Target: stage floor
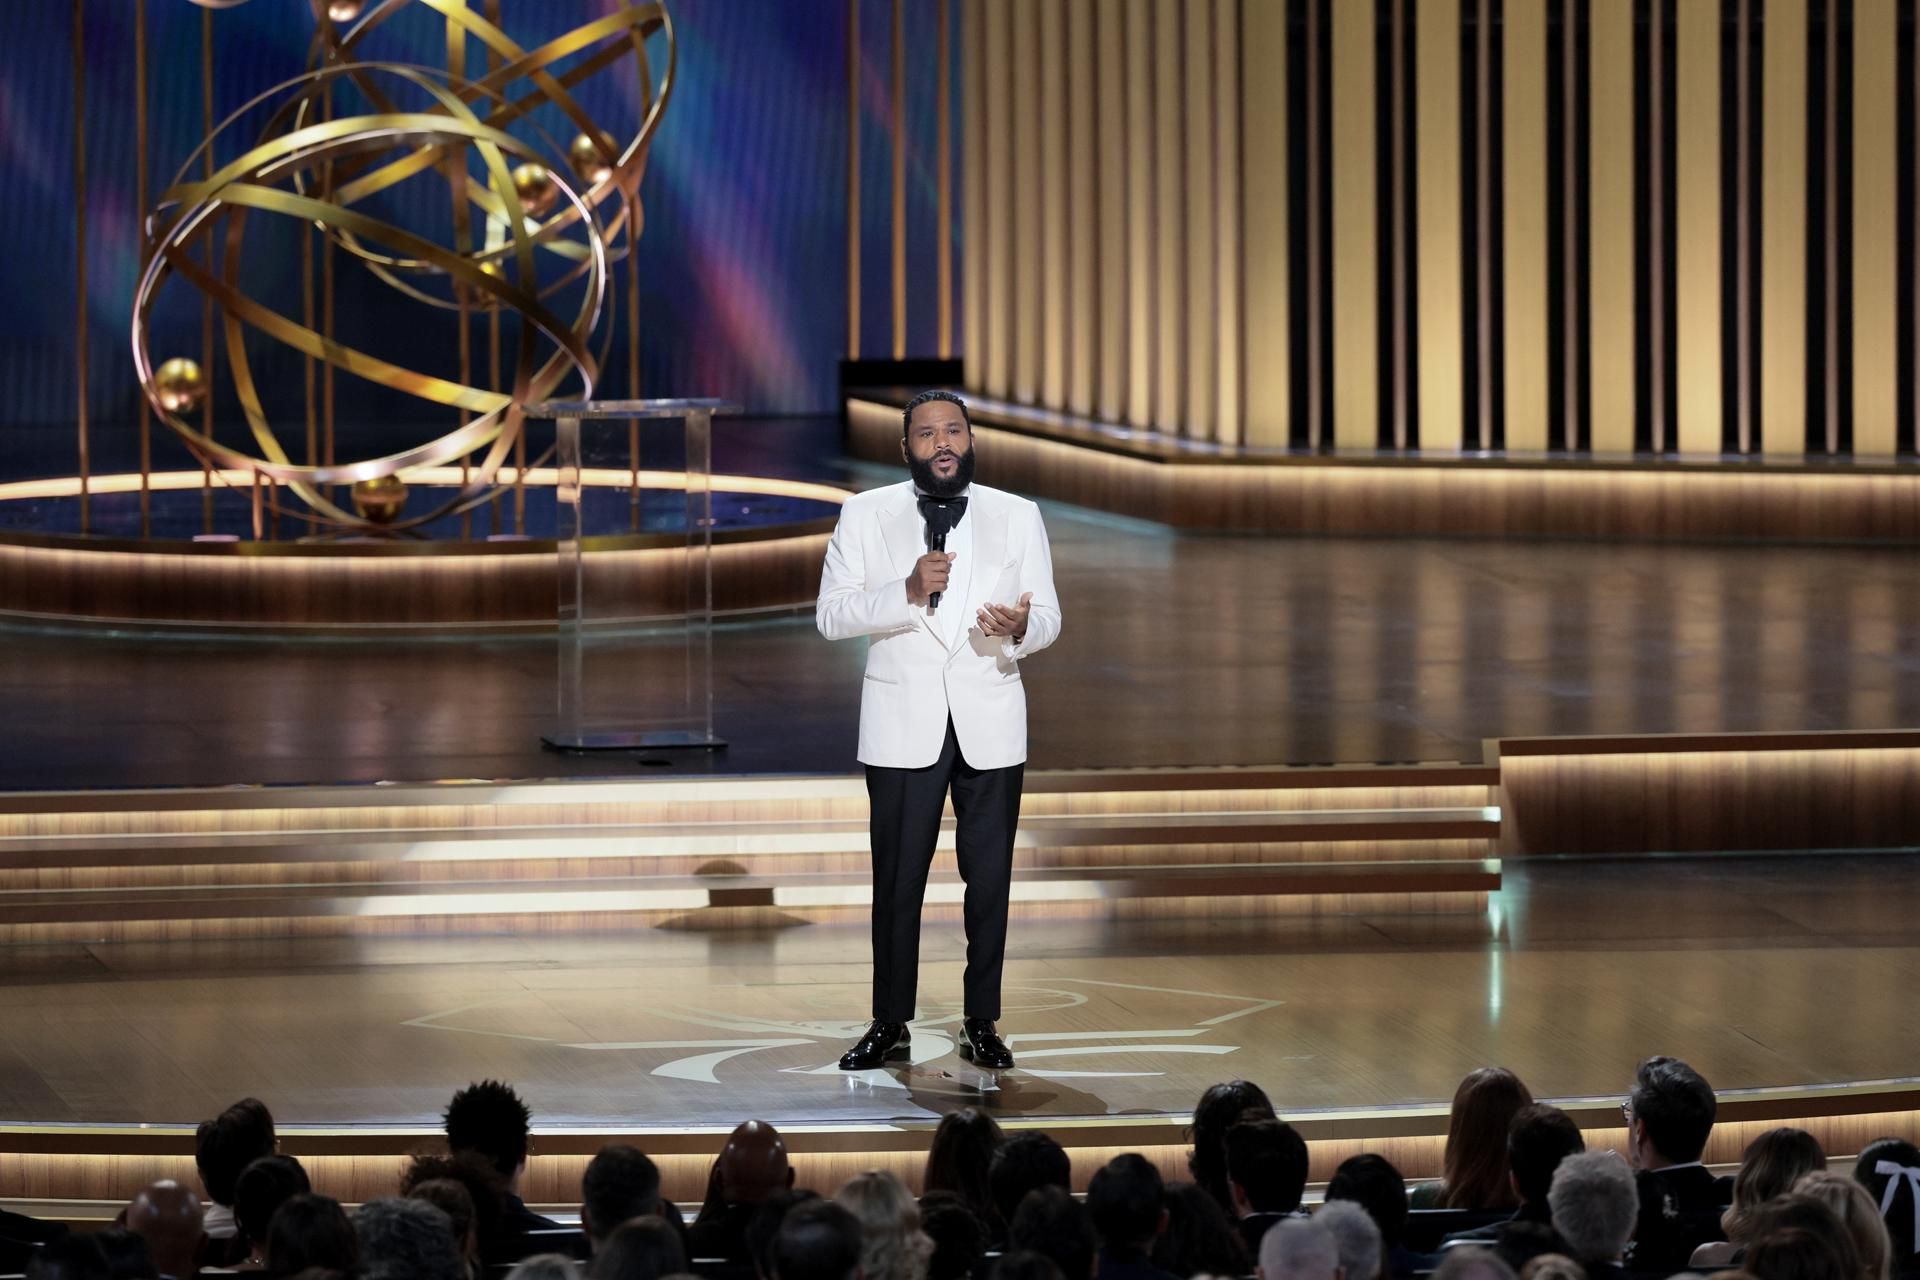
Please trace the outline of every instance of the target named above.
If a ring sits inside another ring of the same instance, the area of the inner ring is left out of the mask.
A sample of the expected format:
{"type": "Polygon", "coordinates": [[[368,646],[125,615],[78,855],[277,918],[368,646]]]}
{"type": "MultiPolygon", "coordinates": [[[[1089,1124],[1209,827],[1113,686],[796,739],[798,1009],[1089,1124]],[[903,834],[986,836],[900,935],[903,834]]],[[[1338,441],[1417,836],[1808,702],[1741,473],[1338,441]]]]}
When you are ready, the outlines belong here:
{"type": "MultiPolygon", "coordinates": [[[[1738,546],[1334,539],[1185,535],[1076,508],[1046,505],[1066,623],[1060,643],[1027,664],[1032,768],[1480,760],[1483,739],[1502,737],[1920,727],[1920,579],[1911,550],[1855,546],[1738,546]]],[[[862,645],[822,641],[809,614],[725,625],[715,635],[716,717],[730,747],[712,756],[562,758],[539,749],[554,710],[555,648],[552,638],[316,640],[126,635],[0,627],[0,697],[8,711],[0,790],[649,775],[669,771],[853,773],[862,645]]],[[[842,471],[864,485],[896,479],[889,469],[842,471]]]]}
{"type": "Polygon", "coordinates": [[[654,929],[603,937],[9,948],[0,984],[9,1034],[0,1050],[0,1113],[13,1123],[193,1122],[247,1093],[267,1098],[283,1125],[433,1125],[452,1090],[484,1075],[520,1082],[541,1128],[726,1126],[750,1115],[791,1126],[929,1119],[967,1102],[1009,1119],[1181,1115],[1210,1082],[1242,1076],[1263,1083],[1284,1114],[1445,1103],[1462,1073],[1489,1062],[1512,1066],[1542,1098],[1616,1098],[1646,1054],[1681,1054],[1726,1092],[1907,1077],[1920,1055],[1910,996],[1920,983],[1920,857],[1895,856],[1513,864],[1487,915],[1164,924],[1014,925],[1004,1020],[1022,1067],[996,1077],[972,1070],[950,1052],[962,947],[957,926],[927,926],[917,1064],[910,1070],[843,1075],[831,1063],[865,1019],[865,929],[818,925],[759,935],[709,935],[654,929]]]}

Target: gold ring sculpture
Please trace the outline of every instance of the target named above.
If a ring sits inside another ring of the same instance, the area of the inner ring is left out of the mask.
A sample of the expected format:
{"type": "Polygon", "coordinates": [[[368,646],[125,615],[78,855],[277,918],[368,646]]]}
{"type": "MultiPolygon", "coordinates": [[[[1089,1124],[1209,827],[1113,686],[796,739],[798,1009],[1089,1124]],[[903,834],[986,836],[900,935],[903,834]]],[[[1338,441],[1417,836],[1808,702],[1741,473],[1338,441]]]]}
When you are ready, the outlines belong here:
{"type": "Polygon", "coordinates": [[[522,411],[577,374],[588,397],[602,363],[589,344],[600,318],[615,241],[624,230],[627,257],[640,225],[638,189],[650,143],[671,90],[675,54],[671,26],[662,3],[632,4],[533,49],[524,49],[462,0],[379,0],[364,7],[309,0],[317,24],[308,71],[244,105],[201,143],[147,217],[150,256],[135,295],[132,341],[136,372],[157,415],[213,469],[247,469],[289,488],[326,522],[352,530],[409,529],[484,502],[524,425],[522,411]],[[521,320],[510,390],[492,390],[403,367],[324,335],[248,297],[240,280],[245,229],[254,213],[306,222],[405,298],[439,309],[511,310],[521,320]],[[294,463],[277,437],[262,405],[244,342],[249,329],[376,385],[461,411],[462,426],[432,441],[373,458],[341,463],[294,463]],[[199,289],[220,308],[231,378],[257,452],[220,442],[186,419],[207,391],[198,365],[174,356],[155,367],[150,320],[162,286],[173,276],[199,289]],[[416,2],[444,16],[450,51],[476,37],[502,64],[479,79],[402,64],[352,61],[366,34],[416,2]],[[581,81],[630,56],[636,59],[645,108],[637,134],[622,147],[579,106],[570,91],[581,81]],[[455,244],[449,247],[367,211],[370,199],[420,175],[444,177],[451,193],[455,244]],[[458,491],[434,510],[398,521],[393,481],[406,471],[474,458],[458,491]],[[581,131],[564,152],[538,129],[546,151],[506,131],[545,103],[555,106],[581,131]],[[272,113],[255,146],[218,168],[209,160],[222,137],[271,103],[272,113]],[[351,512],[329,499],[324,486],[376,482],[387,491],[384,504],[351,512]],[[645,38],[664,30],[667,46],[666,72],[655,86],[647,60],[645,38]],[[334,90],[344,85],[357,90],[372,110],[333,118],[334,90]],[[548,301],[576,281],[585,283],[571,318],[554,313],[548,301]],[[533,89],[515,98],[507,88],[524,79],[533,89]],[[335,14],[359,17],[343,34],[335,14]],[[562,72],[549,69],[577,54],[586,54],[562,72]],[[554,348],[539,360],[537,334],[554,348]],[[599,216],[609,199],[617,203],[611,219],[599,216]]]}

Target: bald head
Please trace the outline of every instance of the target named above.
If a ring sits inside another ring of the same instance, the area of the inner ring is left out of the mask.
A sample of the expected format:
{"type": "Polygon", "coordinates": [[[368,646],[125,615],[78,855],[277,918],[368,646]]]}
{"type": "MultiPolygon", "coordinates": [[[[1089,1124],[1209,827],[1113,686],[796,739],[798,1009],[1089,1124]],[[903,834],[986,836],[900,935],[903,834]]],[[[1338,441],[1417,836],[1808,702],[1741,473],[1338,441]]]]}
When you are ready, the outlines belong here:
{"type": "Polygon", "coordinates": [[[202,1238],[202,1210],[199,1200],[193,1193],[176,1181],[164,1180],[150,1184],[135,1196],[128,1208],[127,1227],[145,1240],[159,1271],[169,1275],[191,1275],[197,1270],[196,1261],[202,1238]]]}
{"type": "Polygon", "coordinates": [[[774,1192],[791,1188],[794,1176],[783,1139],[772,1125],[754,1120],[742,1123],[733,1132],[718,1159],[719,1176],[724,1197],[729,1204],[744,1205],[759,1204],[774,1192]]]}
{"type": "Polygon", "coordinates": [[[1258,1274],[1261,1280],[1345,1280],[1336,1239],[1324,1225],[1308,1219],[1285,1219],[1269,1229],[1260,1240],[1258,1274]]]}

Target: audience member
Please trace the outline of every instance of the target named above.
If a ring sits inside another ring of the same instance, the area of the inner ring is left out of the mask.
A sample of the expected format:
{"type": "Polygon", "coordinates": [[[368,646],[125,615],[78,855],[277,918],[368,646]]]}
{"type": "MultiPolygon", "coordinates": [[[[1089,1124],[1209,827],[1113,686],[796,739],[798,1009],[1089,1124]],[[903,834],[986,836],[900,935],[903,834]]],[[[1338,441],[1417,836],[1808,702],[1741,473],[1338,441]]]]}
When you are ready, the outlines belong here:
{"type": "Polygon", "coordinates": [[[661,1216],[651,1214],[635,1218],[616,1227],[596,1250],[587,1274],[591,1280],[657,1280],[686,1271],[687,1258],[679,1235],[661,1216]]]}
{"type": "Polygon", "coordinates": [[[1100,1244],[1097,1274],[1100,1280],[1168,1280],[1168,1275],[1150,1262],[1152,1247],[1167,1225],[1163,1181],[1157,1169],[1138,1153],[1124,1153],[1094,1173],[1086,1194],[1086,1207],[1100,1244]]]}
{"type": "Polygon", "coordinates": [[[432,1205],[447,1215],[455,1244],[470,1276],[478,1276],[485,1266],[476,1221],[476,1208],[470,1189],[462,1182],[449,1178],[434,1178],[418,1183],[404,1192],[406,1198],[432,1205]]]}
{"type": "Polygon", "coordinates": [[[1550,1225],[1551,1215],[1547,1199],[1552,1177],[1562,1159],[1585,1150],[1583,1137],[1574,1121],[1560,1108],[1538,1103],[1526,1105],[1515,1114],[1507,1136],[1509,1179],[1519,1204],[1512,1215],[1504,1221],[1451,1234],[1441,1242],[1443,1250],[1465,1244],[1496,1245],[1509,1225],[1521,1223],[1550,1225]]]}
{"type": "Polygon", "coordinates": [[[1197,1104],[1187,1136],[1192,1144],[1187,1164],[1194,1180],[1209,1192],[1223,1208],[1232,1213],[1234,1209],[1228,1184],[1225,1138],[1229,1130],[1250,1112],[1273,1116],[1272,1103],[1260,1087],[1248,1081],[1237,1080],[1213,1085],[1205,1091],[1197,1104]]]}
{"type": "Polygon", "coordinates": [[[1742,1266],[1761,1280],[1862,1280],[1863,1263],[1849,1230],[1823,1201],[1810,1196],[1787,1194],[1762,1205],[1754,1215],[1751,1226],[1752,1239],[1742,1266]]]}
{"type": "MultiPolygon", "coordinates": [[[[750,1222],[744,1237],[757,1280],[771,1280],[771,1249],[781,1225],[790,1211],[800,1204],[820,1198],[815,1191],[791,1188],[773,1193],[761,1203],[750,1222]]],[[[690,1256],[690,1263],[696,1266],[703,1260],[690,1256]]]]}
{"type": "Polygon", "coordinates": [[[1876,1201],[1892,1244],[1892,1269],[1896,1275],[1920,1276],[1920,1203],[1920,1150],[1907,1141],[1884,1137],[1868,1144],[1858,1156],[1852,1175],[1876,1201]]]}
{"type": "Polygon", "coordinates": [[[75,1233],[52,1241],[35,1251],[25,1267],[26,1280],[112,1280],[112,1271],[102,1243],[91,1234],[75,1233]]]}
{"type": "Polygon", "coordinates": [[[235,1184],[232,1207],[237,1240],[243,1245],[245,1261],[235,1269],[260,1270],[263,1264],[267,1230],[278,1208],[294,1196],[311,1192],[311,1184],[304,1167],[293,1157],[272,1153],[248,1164],[235,1184]]]}
{"type": "Polygon", "coordinates": [[[1789,1191],[1803,1174],[1826,1169],[1826,1157],[1818,1142],[1804,1130],[1784,1127],[1765,1131],[1748,1145],[1732,1185],[1731,1205],[1722,1213],[1721,1224],[1726,1240],[1704,1243],[1694,1250],[1689,1266],[1695,1270],[1715,1270],[1739,1263],[1749,1239],[1753,1216],[1762,1204],[1789,1191]]]}
{"type": "Polygon", "coordinates": [[[1469,1073],[1459,1084],[1451,1104],[1441,1183],[1421,1185],[1411,1193],[1412,1209],[1499,1210],[1516,1208],[1519,1200],[1511,1185],[1507,1138],[1516,1114],[1535,1100],[1523,1082],[1509,1069],[1487,1066],[1469,1073]]]}
{"type": "Polygon", "coordinates": [[[989,1171],[989,1185],[994,1217],[988,1224],[994,1234],[990,1248],[999,1248],[1005,1244],[1014,1214],[1030,1192],[1044,1186],[1071,1189],[1071,1160],[1057,1141],[1043,1133],[1030,1131],[1017,1134],[1006,1140],[995,1152],[989,1171]]]}
{"type": "Polygon", "coordinates": [[[1164,1200],[1168,1224],[1153,1245],[1152,1262],[1162,1270],[1179,1277],[1207,1276],[1245,1276],[1252,1270],[1252,1259],[1236,1224],[1205,1189],[1192,1182],[1175,1182],[1166,1185],[1164,1200]]]}
{"type": "Polygon", "coordinates": [[[1852,1239],[1859,1257],[1863,1280],[1890,1280],[1892,1273],[1892,1245],[1877,1203],[1857,1181],[1836,1171],[1820,1170],[1805,1174],[1794,1185],[1791,1192],[1818,1200],[1832,1210],[1852,1239]]]}
{"type": "Polygon", "coordinates": [[[1349,1201],[1335,1201],[1323,1205],[1313,1220],[1331,1233],[1336,1243],[1344,1280],[1380,1280],[1384,1253],[1382,1234],[1364,1208],[1349,1201]]]}
{"type": "Polygon", "coordinates": [[[1587,1280],[1585,1269],[1570,1257],[1557,1253],[1547,1253],[1535,1257],[1527,1261],[1518,1271],[1518,1280],[1587,1280]]]}
{"type": "Polygon", "coordinates": [[[934,1133],[923,1176],[922,1192],[948,1191],[956,1194],[983,1221],[989,1221],[996,1215],[990,1185],[990,1172],[996,1152],[1004,1140],[1000,1126],[988,1113],[968,1106],[944,1115],[934,1133]]]}
{"type": "Polygon", "coordinates": [[[338,1202],[329,1197],[312,1193],[293,1196],[274,1214],[268,1229],[264,1260],[268,1277],[289,1278],[309,1269],[318,1268],[355,1273],[360,1263],[359,1241],[353,1225],[338,1202]]]}
{"type": "Polygon", "coordinates": [[[1583,1266],[1591,1280],[1624,1275],[1622,1259],[1640,1208],[1633,1171],[1612,1151],[1592,1151],[1568,1156],[1561,1161],[1551,1181],[1548,1199],[1554,1229],[1567,1246],[1567,1253],[1583,1266]]]}
{"type": "Polygon", "coordinates": [[[450,1220],[442,1210],[421,1201],[391,1197],[371,1200],[361,1205],[351,1217],[359,1241],[362,1269],[365,1280],[466,1280],[466,1267],[454,1237],[450,1220]]]}
{"type": "Polygon", "coordinates": [[[188,1280],[199,1273],[201,1251],[205,1237],[203,1229],[203,1211],[199,1200],[187,1188],[172,1180],[162,1180],[150,1184],[135,1196],[127,1211],[126,1226],[145,1240],[161,1280],[188,1280]]]}
{"type": "Polygon", "coordinates": [[[66,1236],[69,1230],[64,1224],[38,1219],[6,1210],[0,1210],[0,1271],[15,1273],[23,1271],[28,1261],[40,1252],[43,1246],[66,1236]]]}
{"type": "Polygon", "coordinates": [[[1303,1138],[1286,1122],[1270,1118],[1244,1121],[1228,1130],[1223,1143],[1228,1167],[1229,1200],[1250,1253],[1257,1255],[1261,1238],[1276,1223],[1298,1212],[1308,1173],[1308,1152],[1303,1138]]]}
{"type": "Polygon", "coordinates": [[[517,1262],[506,1274],[505,1280],[579,1280],[579,1272],[572,1260],[561,1254],[537,1254],[517,1262]]]}
{"type": "Polygon", "coordinates": [[[1325,1191],[1325,1201],[1353,1201],[1367,1211],[1382,1235],[1384,1251],[1383,1267],[1388,1275],[1405,1278],[1430,1272],[1438,1260],[1434,1256],[1409,1249],[1402,1243],[1409,1212],[1409,1196],[1404,1178],[1396,1167],[1379,1154],[1367,1153],[1349,1158],[1338,1166],[1325,1191]]]}
{"type": "Polygon", "coordinates": [[[1716,1098],[1708,1082],[1682,1060],[1655,1056],[1640,1064],[1629,1100],[1622,1106],[1628,1129],[1628,1150],[1636,1175],[1640,1214],[1628,1263],[1635,1270],[1667,1273],[1685,1268],[1699,1245],[1724,1238],[1719,1216],[1731,1201],[1731,1179],[1717,1178],[1700,1163],[1716,1114],[1716,1098]]]}
{"type": "Polygon", "coordinates": [[[93,1233],[92,1237],[100,1246],[110,1274],[115,1280],[154,1280],[158,1273],[151,1251],[143,1238],[130,1230],[120,1227],[109,1227],[93,1233]]]}
{"type": "Polygon", "coordinates": [[[954,1191],[936,1190],[922,1194],[920,1201],[921,1228],[934,1245],[927,1269],[927,1280],[966,1280],[982,1262],[986,1254],[987,1230],[981,1218],[969,1204],[954,1191]]]}
{"type": "Polygon", "coordinates": [[[869,1171],[845,1182],[834,1198],[851,1212],[860,1224],[862,1244],[861,1261],[863,1280],[925,1280],[933,1242],[921,1231],[918,1206],[910,1191],[895,1175],[882,1171],[869,1171]]]}
{"type": "MultiPolygon", "coordinates": [[[[236,1184],[241,1173],[255,1160],[273,1153],[277,1150],[277,1138],[273,1117],[264,1103],[250,1096],[230,1106],[218,1116],[199,1125],[196,1133],[195,1158],[197,1170],[210,1205],[204,1208],[202,1229],[211,1240],[222,1241],[235,1238],[237,1233],[233,1212],[236,1184]]],[[[244,1258],[244,1250],[234,1254],[244,1258]]]]}
{"type": "Polygon", "coordinates": [[[861,1269],[862,1247],[860,1225],[854,1215],[838,1202],[816,1199],[794,1206],[782,1221],[771,1250],[772,1276],[777,1280],[858,1280],[861,1269]]]}
{"type": "Polygon", "coordinates": [[[639,1149],[624,1143],[604,1145],[589,1163],[582,1177],[581,1225],[596,1255],[604,1241],[624,1222],[648,1215],[661,1216],[661,1175],[655,1163],[639,1149]]]}
{"type": "Polygon", "coordinates": [[[1550,1223],[1539,1223],[1523,1220],[1510,1220],[1503,1224],[1499,1235],[1491,1247],[1494,1254],[1509,1267],[1517,1271],[1536,1258],[1556,1254],[1568,1254],[1569,1246],[1550,1223]]]}
{"type": "Polygon", "coordinates": [[[715,1162],[710,1177],[711,1193],[697,1220],[686,1231],[686,1249],[691,1257],[723,1259],[735,1263],[747,1262],[746,1231],[759,1205],[775,1192],[792,1188],[793,1173],[784,1141],[773,1125],[753,1119],[736,1126],[715,1162]]]}
{"type": "Polygon", "coordinates": [[[1345,1280],[1341,1267],[1337,1241],[1327,1228],[1309,1219],[1290,1219],[1278,1223],[1261,1238],[1256,1273],[1258,1280],[1345,1280]]]}
{"type": "Polygon", "coordinates": [[[1008,1251],[1029,1250],[1041,1253],[1052,1259],[1066,1280],[1093,1280],[1098,1251],[1098,1241],[1086,1208],[1063,1187],[1048,1185],[1029,1192],[1016,1209],[1009,1226],[1008,1251]]]}
{"type": "MultiPolygon", "coordinates": [[[[433,1182],[454,1182],[464,1187],[468,1197],[471,1231],[483,1262],[509,1263],[528,1252],[522,1232],[506,1225],[506,1182],[490,1158],[476,1151],[464,1151],[458,1155],[418,1154],[411,1157],[403,1172],[399,1187],[400,1196],[414,1199],[419,1189],[433,1182]]],[[[456,1240],[461,1239],[460,1222],[454,1221],[456,1240]]],[[[429,1201],[447,1209],[439,1197],[429,1201]]]]}
{"type": "MultiPolygon", "coordinates": [[[[520,1236],[530,1231],[554,1229],[559,1223],[529,1210],[518,1193],[531,1151],[531,1110],[512,1087],[497,1080],[483,1080],[455,1093],[443,1117],[450,1153],[456,1157],[471,1152],[484,1158],[504,1182],[499,1193],[501,1211],[496,1236],[520,1236]]],[[[483,1238],[483,1250],[490,1259],[496,1254],[490,1242],[483,1238]]]]}
{"type": "Polygon", "coordinates": [[[1480,1247],[1469,1246],[1447,1250],[1433,1274],[1433,1280],[1516,1280],[1516,1274],[1513,1268],[1495,1252],[1480,1247]]]}
{"type": "Polygon", "coordinates": [[[1051,1257],[1033,1250],[1017,1250],[1002,1255],[995,1263],[991,1275],[991,1280],[1064,1280],[1061,1270],[1051,1257]]]}

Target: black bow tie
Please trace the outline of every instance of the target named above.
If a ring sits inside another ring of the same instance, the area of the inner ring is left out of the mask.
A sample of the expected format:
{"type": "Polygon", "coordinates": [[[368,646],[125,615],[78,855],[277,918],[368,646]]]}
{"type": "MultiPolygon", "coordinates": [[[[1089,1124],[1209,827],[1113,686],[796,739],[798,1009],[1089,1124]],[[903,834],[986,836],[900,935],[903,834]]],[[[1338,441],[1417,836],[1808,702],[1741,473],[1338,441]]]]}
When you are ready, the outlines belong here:
{"type": "Polygon", "coordinates": [[[965,495],[942,499],[919,494],[918,508],[927,525],[929,536],[943,534],[957,526],[965,512],[968,500],[965,495]]]}

